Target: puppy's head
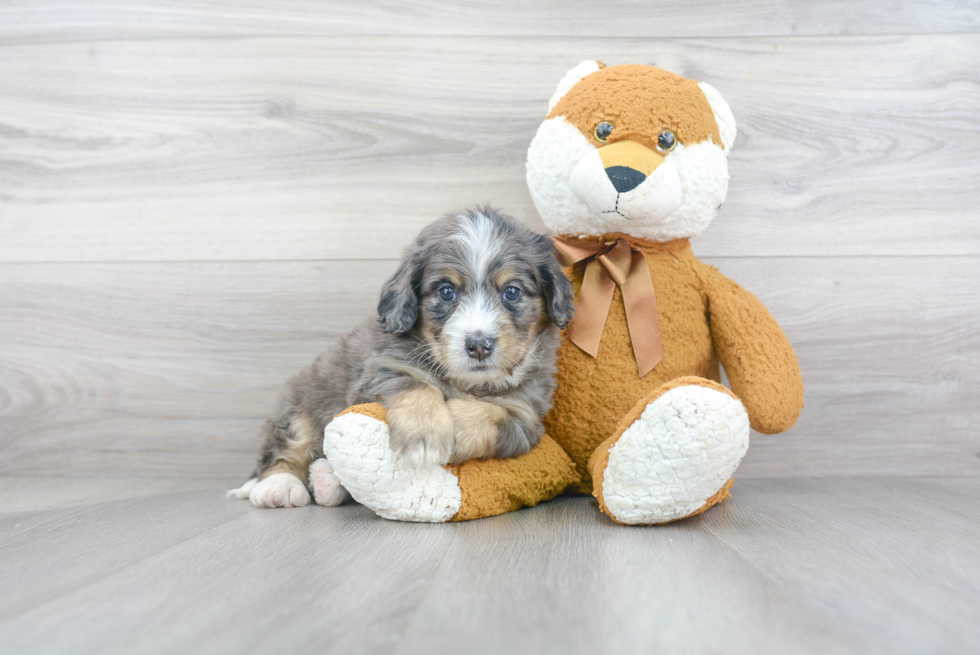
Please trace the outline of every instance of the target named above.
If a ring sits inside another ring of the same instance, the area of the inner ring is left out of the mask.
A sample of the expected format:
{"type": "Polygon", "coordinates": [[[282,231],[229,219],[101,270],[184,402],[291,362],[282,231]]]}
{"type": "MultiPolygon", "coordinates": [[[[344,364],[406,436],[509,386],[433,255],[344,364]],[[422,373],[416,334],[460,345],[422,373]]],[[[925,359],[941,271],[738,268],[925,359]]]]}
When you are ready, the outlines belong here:
{"type": "Polygon", "coordinates": [[[466,387],[498,382],[516,376],[537,358],[542,332],[566,327],[574,311],[572,287],[555,259],[550,241],[510,217],[488,207],[449,215],[425,228],[410,248],[393,278],[385,285],[379,306],[379,322],[386,333],[414,334],[423,341],[416,355],[444,376],[466,387]]]}
{"type": "Polygon", "coordinates": [[[684,78],[652,66],[632,65],[605,67],[595,61],[585,61],[568,72],[552,98],[548,115],[528,148],[527,181],[532,198],[546,226],[562,234],[599,234],[616,231],[660,241],[696,236],[712,221],[727,193],[728,176],[727,157],[737,133],[732,112],[718,91],[709,85],[684,78]]]}

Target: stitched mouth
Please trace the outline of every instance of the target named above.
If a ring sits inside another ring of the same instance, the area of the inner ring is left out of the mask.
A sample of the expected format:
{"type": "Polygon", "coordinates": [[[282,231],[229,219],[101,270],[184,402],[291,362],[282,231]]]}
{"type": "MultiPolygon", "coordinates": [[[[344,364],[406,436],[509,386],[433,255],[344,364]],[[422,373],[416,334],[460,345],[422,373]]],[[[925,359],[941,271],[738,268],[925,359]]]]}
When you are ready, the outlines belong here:
{"type": "Polygon", "coordinates": [[[626,220],[632,220],[627,216],[619,211],[618,208],[621,193],[617,193],[615,206],[614,209],[600,212],[602,215],[609,214],[616,214],[620,216],[626,220]]]}

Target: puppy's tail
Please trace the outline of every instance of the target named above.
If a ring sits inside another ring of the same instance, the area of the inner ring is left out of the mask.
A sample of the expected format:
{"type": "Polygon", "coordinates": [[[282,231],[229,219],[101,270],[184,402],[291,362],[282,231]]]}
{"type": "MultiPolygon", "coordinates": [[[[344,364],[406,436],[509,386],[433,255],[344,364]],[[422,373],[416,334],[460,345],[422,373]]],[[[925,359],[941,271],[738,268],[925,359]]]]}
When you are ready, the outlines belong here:
{"type": "Polygon", "coordinates": [[[251,478],[240,487],[236,489],[229,490],[226,494],[227,499],[228,498],[248,499],[251,491],[259,481],[258,478],[251,478]]]}

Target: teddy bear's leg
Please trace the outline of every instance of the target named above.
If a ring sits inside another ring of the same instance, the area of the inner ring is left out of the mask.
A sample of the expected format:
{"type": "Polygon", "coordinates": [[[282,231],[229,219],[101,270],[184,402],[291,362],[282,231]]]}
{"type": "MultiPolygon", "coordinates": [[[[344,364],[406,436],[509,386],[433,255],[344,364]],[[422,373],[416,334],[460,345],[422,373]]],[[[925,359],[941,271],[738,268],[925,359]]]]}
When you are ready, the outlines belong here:
{"type": "Polygon", "coordinates": [[[612,436],[596,449],[589,462],[596,496],[602,510],[617,522],[625,524],[656,524],[669,522],[700,513],[729,497],[731,477],[747,450],[749,439],[749,420],[743,405],[728,389],[712,381],[697,377],[685,377],[666,383],[637,404],[621,422],[612,436]]]}
{"type": "Polygon", "coordinates": [[[338,480],[354,499],[386,519],[422,522],[439,522],[467,520],[496,515],[553,498],[578,478],[574,465],[557,443],[545,435],[537,447],[520,457],[504,460],[476,460],[449,467],[418,467],[390,449],[384,408],[376,403],[351,407],[333,420],[325,429],[324,450],[338,480]]]}

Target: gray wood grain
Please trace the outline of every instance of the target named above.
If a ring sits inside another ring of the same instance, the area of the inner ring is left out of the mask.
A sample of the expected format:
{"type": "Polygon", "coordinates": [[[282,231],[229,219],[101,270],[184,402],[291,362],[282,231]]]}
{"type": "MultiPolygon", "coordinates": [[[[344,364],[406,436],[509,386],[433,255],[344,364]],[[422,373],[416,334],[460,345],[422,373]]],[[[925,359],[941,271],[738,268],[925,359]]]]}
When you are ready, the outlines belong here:
{"type": "MultiPolygon", "coordinates": [[[[67,510],[83,509],[88,505],[118,501],[127,501],[149,496],[214,488],[216,483],[221,484],[221,477],[177,478],[118,477],[102,474],[97,477],[42,478],[34,477],[0,477],[0,542],[20,533],[24,532],[58,519],[67,510]]],[[[240,486],[240,477],[226,479],[223,488],[231,489],[240,486]]]]}
{"type": "Polygon", "coordinates": [[[513,514],[464,524],[417,525],[383,521],[361,507],[243,510],[247,502],[221,499],[217,489],[148,496],[129,503],[91,501],[86,515],[65,507],[56,538],[37,529],[21,535],[22,549],[0,544],[0,571],[6,590],[45,589],[43,602],[22,602],[0,617],[0,639],[5,653],[377,653],[595,653],[650,652],[718,653],[971,653],[980,634],[974,611],[980,594],[980,522],[975,511],[980,479],[907,479],[841,478],[832,480],[738,480],[732,500],[698,518],[658,528],[619,527],[599,514],[592,498],[564,498],[513,514]],[[160,533],[183,531],[185,524],[206,524],[223,503],[230,519],[149,551],[142,534],[151,516],[160,533]],[[82,566],[88,577],[72,585],[68,580],[82,566]]]}
{"type": "Polygon", "coordinates": [[[584,58],[597,57],[609,63],[654,63],[718,87],[734,109],[741,135],[731,156],[731,192],[720,217],[698,242],[703,256],[766,255],[979,254],[974,208],[980,203],[980,113],[980,34],[916,36],[680,39],[448,37],[278,37],[231,39],[172,38],[0,46],[0,261],[211,260],[389,258],[422,226],[447,210],[490,200],[540,228],[524,183],[524,154],[563,71],[584,58]]]}
{"type": "Polygon", "coordinates": [[[980,563],[976,557],[980,543],[980,515],[969,509],[977,507],[942,481],[837,480],[753,481],[747,484],[755,493],[736,494],[738,503],[724,509],[725,520],[707,521],[707,528],[776,585],[793,589],[829,614],[837,625],[861,626],[861,652],[970,652],[980,635],[976,614],[980,593],[980,563]]]}
{"type": "MultiPolygon", "coordinates": [[[[103,472],[202,477],[247,475],[257,452],[257,432],[283,381],[353,326],[374,313],[381,283],[395,269],[396,261],[56,264],[0,264],[0,344],[0,472],[11,474],[96,475],[103,472]]],[[[806,408],[796,428],[780,436],[756,436],[739,474],[754,477],[833,476],[873,473],[899,475],[980,475],[980,444],[972,428],[980,418],[980,259],[972,257],[861,258],[710,258],[706,260],[759,296],[785,328],[799,355],[807,391],[806,408]]]]}
{"type": "Polygon", "coordinates": [[[4,472],[25,476],[55,466],[61,475],[92,474],[101,471],[153,470],[162,475],[245,475],[251,470],[257,451],[258,426],[272,408],[280,385],[343,334],[375,312],[380,284],[396,268],[394,262],[221,263],[88,265],[68,270],[59,265],[7,265],[2,275],[5,312],[0,313],[0,343],[5,344],[0,361],[0,439],[4,472]]]}
{"type": "MultiPolygon", "coordinates": [[[[21,512],[44,512],[120,500],[130,500],[150,495],[213,489],[220,478],[202,478],[198,479],[147,477],[119,477],[102,475],[98,477],[45,478],[0,476],[0,516],[21,512]]],[[[226,486],[238,482],[238,478],[228,478],[226,486]]]]}
{"type": "MultiPolygon", "coordinates": [[[[81,590],[64,582],[64,559],[75,554],[66,544],[87,541],[89,536],[66,524],[61,531],[62,539],[26,559],[4,551],[2,567],[12,569],[19,563],[16,581],[31,588],[58,589],[59,598],[39,605],[22,600],[0,620],[5,653],[40,648],[45,652],[99,653],[114,652],[174,653],[277,652],[390,652],[428,587],[428,582],[454,537],[454,525],[434,526],[383,522],[358,504],[337,508],[308,507],[282,511],[255,511],[247,501],[225,499],[219,489],[193,495],[176,494],[121,508],[114,505],[94,506],[109,536],[139,527],[140,513],[153,515],[161,530],[175,530],[181,521],[212,507],[241,516],[242,521],[226,522],[192,539],[183,539],[161,552],[129,556],[139,548],[123,540],[93,539],[107,548],[81,559],[94,580],[81,590]],[[48,574],[21,570],[25,559],[53,568],[48,574]],[[58,625],[58,629],[39,641],[38,625],[58,625]],[[125,568],[115,566],[118,559],[129,560],[125,568]]],[[[27,535],[36,543],[42,536],[33,531],[27,535]]]]}
{"type": "Polygon", "coordinates": [[[0,621],[8,620],[69,590],[83,586],[112,572],[123,570],[135,563],[187,540],[248,510],[250,503],[228,503],[222,495],[213,490],[205,494],[195,491],[151,495],[138,498],[83,506],[48,515],[46,520],[0,537],[0,582],[6,593],[0,597],[0,621]],[[193,502],[195,511],[187,512],[187,506],[193,502]],[[51,570],[56,564],[58,573],[51,575],[51,570]]]}
{"type": "Polygon", "coordinates": [[[90,2],[82,6],[61,0],[38,1],[0,6],[0,41],[41,42],[82,39],[153,38],[177,36],[237,36],[263,34],[315,35],[374,35],[381,34],[638,37],[877,34],[977,31],[980,26],[980,5],[973,1],[927,0],[882,5],[874,0],[841,0],[813,3],[753,0],[736,4],[714,0],[674,3],[640,3],[618,0],[604,2],[543,0],[532,2],[449,2],[428,0],[409,3],[292,0],[288,2],[234,2],[218,0],[189,4],[167,0],[142,0],[138,3],[90,2]]]}
{"type": "Polygon", "coordinates": [[[564,653],[754,653],[856,653],[853,631],[835,626],[790,588],[770,582],[712,536],[701,520],[652,530],[621,527],[600,515],[593,499],[576,498],[556,500],[541,510],[459,525],[459,538],[444,560],[404,640],[403,653],[447,652],[479,635],[479,648],[486,653],[541,652],[564,653]]]}
{"type": "Polygon", "coordinates": [[[173,478],[149,477],[145,475],[127,477],[103,474],[92,477],[45,477],[0,476],[0,544],[42,525],[49,531],[52,523],[62,521],[68,512],[88,511],[92,505],[134,500],[150,496],[171,495],[176,493],[215,489],[216,485],[226,490],[240,486],[241,476],[234,478],[173,478]]]}

